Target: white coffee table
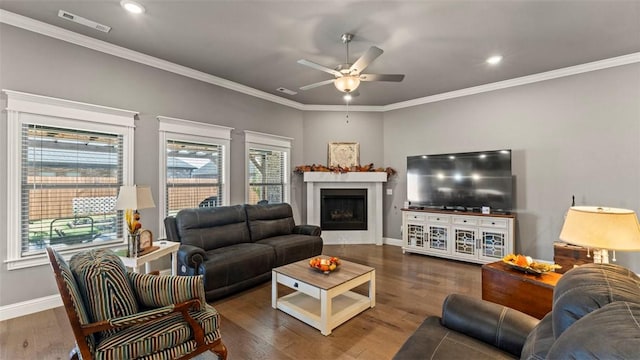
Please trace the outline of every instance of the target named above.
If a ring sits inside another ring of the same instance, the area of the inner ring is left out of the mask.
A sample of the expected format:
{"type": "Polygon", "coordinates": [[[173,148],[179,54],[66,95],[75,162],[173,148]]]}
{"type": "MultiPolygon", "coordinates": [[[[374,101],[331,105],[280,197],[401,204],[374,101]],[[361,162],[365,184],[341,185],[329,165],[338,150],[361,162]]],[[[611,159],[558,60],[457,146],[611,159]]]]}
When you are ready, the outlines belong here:
{"type": "Polygon", "coordinates": [[[325,336],[330,335],[333,329],[365,310],[375,306],[375,269],[370,267],[342,260],[338,269],[330,274],[324,274],[310,268],[308,259],[272,269],[272,308],[280,310],[298,319],[319,330],[325,336]],[[278,298],[278,283],[298,291],[278,298]],[[368,282],[369,286],[367,296],[350,291],[354,288],[368,282]]]}
{"type": "Polygon", "coordinates": [[[170,254],[171,256],[171,275],[177,275],[177,253],[179,249],[180,243],[163,240],[154,241],[153,245],[160,248],[156,250],[144,255],[136,257],[130,257],[120,256],[121,259],[125,266],[132,268],[134,272],[139,272],[139,267],[145,264],[145,273],[149,273],[151,269],[150,266],[150,262],[170,254]]]}

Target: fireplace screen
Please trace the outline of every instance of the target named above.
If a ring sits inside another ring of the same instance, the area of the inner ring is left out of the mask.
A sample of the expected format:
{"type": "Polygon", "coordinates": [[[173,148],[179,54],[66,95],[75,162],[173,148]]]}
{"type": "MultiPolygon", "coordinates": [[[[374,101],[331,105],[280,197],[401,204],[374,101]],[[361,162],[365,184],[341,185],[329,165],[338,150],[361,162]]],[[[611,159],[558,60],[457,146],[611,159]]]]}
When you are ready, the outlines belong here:
{"type": "Polygon", "coordinates": [[[321,189],[321,228],[324,230],[367,230],[367,189],[321,189]]]}

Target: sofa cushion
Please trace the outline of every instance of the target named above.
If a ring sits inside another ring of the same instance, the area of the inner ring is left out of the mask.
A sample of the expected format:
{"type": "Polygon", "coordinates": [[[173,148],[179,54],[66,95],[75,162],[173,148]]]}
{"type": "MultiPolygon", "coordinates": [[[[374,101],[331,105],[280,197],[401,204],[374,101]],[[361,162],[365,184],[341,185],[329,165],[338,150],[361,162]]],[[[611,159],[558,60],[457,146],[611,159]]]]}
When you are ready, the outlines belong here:
{"type": "Polygon", "coordinates": [[[246,214],[243,205],[231,206],[181,209],[176,216],[176,223],[178,235],[182,244],[195,246],[203,249],[206,251],[240,243],[245,243],[251,241],[249,230],[246,223],[246,214]]]}
{"type": "MultiPolygon", "coordinates": [[[[70,260],[69,264],[82,294],[90,316],[93,323],[134,314],[139,311],[137,300],[128,278],[125,267],[120,259],[113,251],[105,249],[93,249],[75,254],[70,260]]],[[[117,330],[110,330],[100,333],[104,336],[115,333],[117,330]]]]}
{"type": "Polygon", "coordinates": [[[614,264],[587,264],[575,268],[564,274],[558,282],[554,290],[553,317],[553,329],[556,340],[568,328],[581,318],[589,313],[615,301],[627,301],[640,303],[640,278],[628,269],[614,264]]]}
{"type": "Polygon", "coordinates": [[[263,244],[268,245],[274,248],[276,257],[275,260],[275,266],[281,266],[286,264],[316,256],[322,253],[323,244],[322,237],[316,236],[291,234],[289,235],[285,235],[272,237],[257,241],[258,244],[263,244]]]}
{"type": "Polygon", "coordinates": [[[245,207],[249,225],[251,240],[255,242],[267,238],[283,235],[291,234],[295,225],[292,209],[290,205],[286,203],[281,204],[247,205],[245,207]]]}
{"type": "Polygon", "coordinates": [[[518,358],[511,354],[503,351],[495,347],[479,340],[451,330],[441,325],[439,317],[431,316],[426,319],[418,328],[406,341],[393,358],[395,360],[433,359],[433,360],[446,359],[475,359],[473,360],[513,359],[518,358]]]}
{"type": "Polygon", "coordinates": [[[526,360],[538,360],[545,359],[551,347],[555,341],[555,338],[553,334],[552,312],[549,312],[529,334],[523,347],[521,354],[521,359],[526,360]]]}
{"type": "Polygon", "coordinates": [[[248,243],[242,243],[208,251],[207,254],[207,259],[202,265],[204,272],[205,289],[215,289],[225,287],[266,273],[270,273],[275,263],[275,253],[272,247],[264,244],[248,243]]]}
{"type": "Polygon", "coordinates": [[[550,349],[548,359],[640,359],[640,304],[620,301],[606,305],[584,316],[563,332],[550,349]]]}

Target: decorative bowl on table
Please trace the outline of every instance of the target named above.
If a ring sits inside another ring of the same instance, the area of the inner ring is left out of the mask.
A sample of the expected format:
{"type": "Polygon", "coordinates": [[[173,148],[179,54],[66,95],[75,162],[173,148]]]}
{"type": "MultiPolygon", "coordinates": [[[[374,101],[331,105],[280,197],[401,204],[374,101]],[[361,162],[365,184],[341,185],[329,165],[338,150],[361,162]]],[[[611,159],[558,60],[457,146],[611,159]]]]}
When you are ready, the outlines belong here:
{"type": "Polygon", "coordinates": [[[323,257],[317,257],[309,260],[309,264],[311,268],[317,271],[322,272],[325,274],[329,274],[330,272],[335,271],[339,267],[340,263],[339,259],[336,257],[325,258],[323,257]]]}
{"type": "Polygon", "coordinates": [[[536,262],[530,257],[519,254],[509,254],[501,260],[505,263],[510,267],[516,270],[536,275],[540,275],[543,273],[553,271],[557,269],[561,268],[561,266],[556,264],[552,264],[536,262]]]}

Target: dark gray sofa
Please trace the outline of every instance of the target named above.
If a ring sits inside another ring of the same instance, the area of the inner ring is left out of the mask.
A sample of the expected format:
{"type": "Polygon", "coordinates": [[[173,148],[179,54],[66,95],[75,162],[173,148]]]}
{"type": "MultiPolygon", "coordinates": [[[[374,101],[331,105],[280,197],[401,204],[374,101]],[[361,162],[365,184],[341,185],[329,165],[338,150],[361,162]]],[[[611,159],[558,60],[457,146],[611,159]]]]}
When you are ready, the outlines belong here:
{"type": "Polygon", "coordinates": [[[168,240],[180,242],[181,246],[178,252],[178,275],[203,275],[207,301],[212,301],[269,280],[272,268],[322,254],[323,244],[320,227],[310,225],[295,225],[292,210],[289,204],[266,204],[264,205],[241,205],[184,209],[178,212],[175,217],[167,217],[164,222],[168,240]]]}
{"type": "Polygon", "coordinates": [[[541,321],[515,310],[497,304],[458,294],[448,295],[443,305],[442,317],[428,317],[404,344],[394,357],[395,360],[436,359],[612,359],[640,359],[640,277],[624,267],[612,264],[588,264],[569,270],[559,281],[555,289],[552,310],[541,321]]]}

